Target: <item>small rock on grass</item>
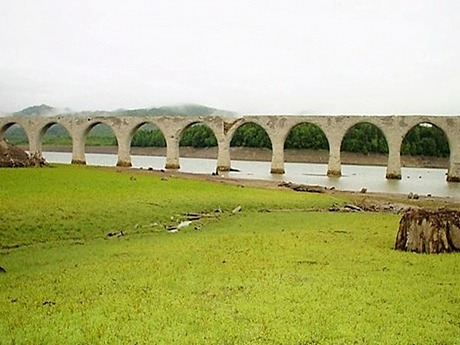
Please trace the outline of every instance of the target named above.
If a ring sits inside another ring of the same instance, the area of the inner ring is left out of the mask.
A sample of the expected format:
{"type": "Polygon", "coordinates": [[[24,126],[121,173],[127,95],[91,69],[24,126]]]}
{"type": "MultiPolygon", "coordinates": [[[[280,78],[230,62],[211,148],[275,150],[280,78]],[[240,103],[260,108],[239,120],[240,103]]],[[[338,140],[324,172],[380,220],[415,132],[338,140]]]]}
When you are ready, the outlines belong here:
{"type": "Polygon", "coordinates": [[[231,212],[235,214],[236,213],[241,212],[242,208],[242,207],[243,206],[239,205],[231,212]]]}
{"type": "Polygon", "coordinates": [[[0,273],[6,273],[6,270],[2,267],[0,265],[0,273]]]}

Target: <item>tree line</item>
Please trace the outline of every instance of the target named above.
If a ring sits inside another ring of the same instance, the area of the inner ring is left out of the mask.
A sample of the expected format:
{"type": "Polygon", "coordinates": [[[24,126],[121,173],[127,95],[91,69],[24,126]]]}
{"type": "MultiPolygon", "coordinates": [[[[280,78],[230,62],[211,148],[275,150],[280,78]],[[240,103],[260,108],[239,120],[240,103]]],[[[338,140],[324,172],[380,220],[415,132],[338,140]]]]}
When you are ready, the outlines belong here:
{"type": "MultiPolygon", "coordinates": [[[[414,127],[408,132],[401,145],[401,154],[406,155],[418,155],[448,157],[450,153],[448,141],[443,131],[435,126],[422,124],[414,127]]],[[[380,153],[384,154],[388,153],[388,146],[385,138],[380,129],[370,123],[361,123],[352,127],[345,135],[341,147],[342,151],[362,153],[380,153]]],[[[284,149],[301,149],[328,150],[329,146],[326,136],[318,126],[309,123],[305,123],[292,128],[285,142],[284,149]]],[[[271,142],[269,136],[261,126],[253,123],[248,123],[238,128],[232,138],[230,146],[235,147],[271,148],[271,142]]],[[[195,124],[186,129],[183,133],[180,142],[180,146],[188,146],[200,148],[217,146],[217,141],[211,129],[203,124],[195,124]]],[[[151,129],[141,129],[133,136],[132,145],[141,147],[152,146],[166,147],[166,143],[162,132],[157,128],[151,129]]]]}
{"type": "MultiPolygon", "coordinates": [[[[401,146],[401,154],[406,155],[416,155],[448,157],[450,153],[448,141],[443,131],[435,126],[427,124],[422,124],[412,128],[405,137],[401,146]]],[[[382,132],[374,125],[367,123],[361,123],[352,127],[345,135],[341,145],[341,151],[363,153],[388,153],[388,146],[382,132]]],[[[308,123],[303,123],[293,128],[286,139],[284,149],[301,149],[328,150],[329,146],[326,136],[318,126],[308,123]]],[[[271,148],[271,142],[268,135],[262,127],[254,123],[248,123],[235,130],[230,146],[235,147],[271,148]]],[[[208,126],[198,123],[185,129],[181,137],[180,146],[189,146],[197,148],[213,147],[217,145],[217,141],[212,131],[208,126]]],[[[139,147],[166,147],[166,142],[162,132],[156,127],[152,125],[145,125],[135,133],[131,145],[139,147]]],[[[87,136],[86,145],[117,145],[116,139],[109,127],[105,125],[96,125],[87,136]]],[[[43,139],[43,145],[71,145],[71,139],[64,127],[57,125],[50,127],[43,139]]],[[[15,125],[6,131],[5,136],[9,141],[15,144],[27,144],[27,137],[22,127],[15,125]]]]}

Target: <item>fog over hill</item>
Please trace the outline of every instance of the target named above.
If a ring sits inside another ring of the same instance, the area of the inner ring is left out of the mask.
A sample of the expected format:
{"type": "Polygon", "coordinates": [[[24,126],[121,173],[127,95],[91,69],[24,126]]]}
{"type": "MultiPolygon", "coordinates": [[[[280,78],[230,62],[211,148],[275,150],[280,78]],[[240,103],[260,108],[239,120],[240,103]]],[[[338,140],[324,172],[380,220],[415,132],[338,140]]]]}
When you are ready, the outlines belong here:
{"type": "Polygon", "coordinates": [[[18,116],[53,116],[63,114],[78,116],[80,114],[90,114],[108,116],[164,116],[168,115],[187,116],[226,116],[233,117],[239,115],[235,112],[214,108],[197,104],[183,104],[177,105],[135,109],[120,109],[113,111],[106,111],[102,110],[86,112],[75,112],[68,108],[57,108],[44,104],[36,105],[25,108],[12,114],[3,114],[3,116],[13,115],[18,116]]]}

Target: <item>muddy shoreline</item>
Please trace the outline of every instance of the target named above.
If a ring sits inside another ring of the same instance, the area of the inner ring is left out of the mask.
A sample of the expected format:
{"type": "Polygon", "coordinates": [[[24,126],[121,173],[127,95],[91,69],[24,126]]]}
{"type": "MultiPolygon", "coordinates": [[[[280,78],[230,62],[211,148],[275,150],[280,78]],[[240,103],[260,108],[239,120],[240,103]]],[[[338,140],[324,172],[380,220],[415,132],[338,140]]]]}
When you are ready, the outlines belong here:
{"type": "MultiPolygon", "coordinates": [[[[317,163],[328,164],[329,152],[325,150],[285,149],[285,162],[306,163],[317,163]]],[[[346,152],[341,152],[341,164],[354,165],[364,165],[387,166],[388,156],[384,154],[365,154],[346,152]]],[[[271,161],[271,157],[272,153],[270,149],[256,148],[231,147],[230,152],[231,160],[271,161]]],[[[417,156],[401,156],[401,163],[403,167],[444,168],[448,168],[448,158],[417,156]]],[[[207,148],[180,147],[180,157],[217,159],[217,147],[207,148]]],[[[131,147],[131,155],[158,156],[166,156],[166,148],[152,147],[131,147]]],[[[117,154],[117,146],[88,146],[84,150],[88,153],[117,154]]],[[[57,152],[72,152],[71,146],[62,146],[54,145],[52,146],[43,146],[42,151],[57,152]]],[[[29,147],[23,147],[25,150],[29,147]]]]}
{"type": "MultiPolygon", "coordinates": [[[[406,194],[375,192],[368,192],[364,193],[360,191],[341,190],[313,185],[317,189],[321,189],[323,193],[341,195],[349,197],[356,205],[378,206],[379,210],[390,209],[390,212],[396,212],[403,209],[411,207],[424,207],[433,208],[446,207],[452,209],[460,209],[460,199],[457,198],[420,195],[418,199],[410,199],[406,194]]],[[[171,170],[141,169],[136,169],[137,173],[143,174],[156,175],[166,180],[170,178],[181,178],[233,185],[243,188],[246,187],[251,187],[267,189],[293,189],[286,186],[286,184],[276,181],[257,179],[242,179],[234,177],[227,177],[218,175],[190,173],[171,170]]],[[[109,167],[98,167],[101,169],[116,169],[121,172],[124,171],[131,172],[131,168],[109,167]]]]}

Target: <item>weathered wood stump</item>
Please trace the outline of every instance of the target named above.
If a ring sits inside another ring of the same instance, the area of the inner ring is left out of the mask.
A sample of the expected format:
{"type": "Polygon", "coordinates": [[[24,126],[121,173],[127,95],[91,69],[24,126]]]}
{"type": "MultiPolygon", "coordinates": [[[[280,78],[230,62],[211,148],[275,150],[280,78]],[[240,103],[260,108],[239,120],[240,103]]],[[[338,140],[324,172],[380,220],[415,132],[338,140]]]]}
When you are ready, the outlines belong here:
{"type": "Polygon", "coordinates": [[[460,251],[460,211],[456,210],[438,209],[409,209],[403,215],[399,224],[399,230],[396,238],[395,249],[421,253],[438,253],[460,251]]]}

